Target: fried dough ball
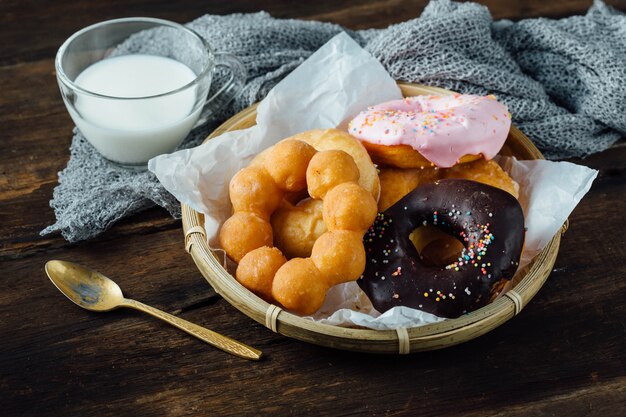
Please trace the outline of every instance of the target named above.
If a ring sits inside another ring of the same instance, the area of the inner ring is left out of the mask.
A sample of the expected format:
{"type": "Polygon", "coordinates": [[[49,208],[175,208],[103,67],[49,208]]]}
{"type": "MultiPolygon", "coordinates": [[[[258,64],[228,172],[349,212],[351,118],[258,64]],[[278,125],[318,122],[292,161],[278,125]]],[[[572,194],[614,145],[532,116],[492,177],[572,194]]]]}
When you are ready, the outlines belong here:
{"type": "Polygon", "coordinates": [[[456,165],[448,169],[443,170],[443,178],[464,179],[472,180],[496,187],[508,192],[516,198],[519,198],[519,185],[502,169],[498,163],[492,160],[486,160],[482,158],[466,164],[456,165]]]}
{"type": "Polygon", "coordinates": [[[355,280],[362,274],[365,267],[366,258],[363,243],[363,233],[341,230],[329,231],[321,235],[314,244],[311,257],[316,267],[324,274],[332,285],[343,282],[355,280]]]}
{"type": "Polygon", "coordinates": [[[266,157],[264,166],[274,180],[277,186],[283,190],[292,192],[306,189],[306,171],[310,160],[316,152],[312,146],[303,141],[292,139],[288,139],[280,142],[273,146],[266,157]]]}
{"type": "Polygon", "coordinates": [[[286,205],[275,211],[271,218],[271,222],[274,233],[274,244],[289,258],[299,257],[304,258],[310,256],[315,241],[327,230],[322,217],[322,213],[323,201],[308,198],[298,203],[296,206],[286,205]]]}
{"type": "Polygon", "coordinates": [[[330,150],[317,152],[312,158],[306,172],[306,180],[309,194],[312,198],[323,199],[327,192],[332,188],[339,184],[346,182],[357,182],[360,176],[359,169],[351,156],[342,150],[330,150]]]}
{"type": "Polygon", "coordinates": [[[374,221],[377,213],[377,204],[371,194],[354,182],[349,182],[340,184],[329,191],[324,198],[323,211],[323,218],[328,230],[335,230],[339,229],[357,231],[366,231],[374,221]]]}
{"type": "Polygon", "coordinates": [[[316,267],[311,258],[295,258],[288,261],[278,269],[274,277],[272,288],[272,294],[275,299],[286,308],[299,314],[306,315],[312,314],[322,306],[329,286],[324,276],[316,267]]]}
{"type": "Polygon", "coordinates": [[[378,205],[378,210],[382,212],[386,210],[415,188],[421,185],[431,183],[441,178],[441,169],[434,167],[427,167],[429,168],[416,169],[381,168],[379,174],[381,185],[381,193],[378,205]]]}
{"type": "Polygon", "coordinates": [[[358,168],[360,173],[358,183],[364,188],[373,194],[374,199],[378,200],[380,189],[380,184],[376,167],[367,151],[361,142],[346,132],[336,129],[327,129],[325,130],[317,129],[303,132],[295,136],[299,140],[305,141],[312,146],[318,151],[333,150],[341,150],[347,153],[352,157],[358,168]]]}
{"type": "Polygon", "coordinates": [[[257,248],[264,246],[272,246],[273,238],[272,227],[268,221],[251,212],[235,212],[222,226],[219,233],[219,240],[222,247],[235,262],[239,263],[245,254],[257,248]]]}
{"type": "Polygon", "coordinates": [[[236,277],[237,281],[256,294],[267,301],[272,301],[272,284],[275,274],[278,270],[287,260],[283,255],[279,249],[266,246],[262,246],[247,253],[240,261],[236,271],[236,277]]]}
{"type": "Polygon", "coordinates": [[[263,218],[268,219],[270,214],[277,208],[283,197],[283,193],[279,190],[271,176],[265,169],[258,167],[248,167],[239,171],[231,180],[229,187],[229,193],[234,211],[242,211],[253,212],[263,218]]]}

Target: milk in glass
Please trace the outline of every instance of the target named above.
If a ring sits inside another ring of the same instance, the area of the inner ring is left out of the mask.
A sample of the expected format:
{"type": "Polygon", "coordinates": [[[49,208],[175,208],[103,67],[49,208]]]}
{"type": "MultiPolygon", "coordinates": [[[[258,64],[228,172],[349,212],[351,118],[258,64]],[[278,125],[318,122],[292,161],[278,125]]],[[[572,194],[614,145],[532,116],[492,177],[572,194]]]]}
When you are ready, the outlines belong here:
{"type": "Polygon", "coordinates": [[[194,107],[196,100],[196,85],[176,91],[195,80],[197,75],[186,65],[166,57],[139,54],[114,57],[97,62],[80,73],[73,83],[93,94],[77,94],[75,108],[69,107],[73,120],[81,131],[98,150],[108,159],[125,164],[139,164],[144,163],[153,156],[171,151],[182,141],[198,118],[202,106],[194,107]]]}

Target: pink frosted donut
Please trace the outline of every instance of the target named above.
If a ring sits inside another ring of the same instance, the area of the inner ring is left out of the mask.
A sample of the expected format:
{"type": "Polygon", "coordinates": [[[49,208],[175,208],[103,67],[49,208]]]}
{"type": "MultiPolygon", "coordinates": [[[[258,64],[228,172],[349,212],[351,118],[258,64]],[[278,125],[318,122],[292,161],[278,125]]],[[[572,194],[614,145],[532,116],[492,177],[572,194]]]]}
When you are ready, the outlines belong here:
{"type": "MultiPolygon", "coordinates": [[[[385,152],[384,147],[394,147],[416,151],[430,162],[440,167],[450,167],[461,161],[465,161],[463,157],[469,155],[481,155],[486,159],[492,159],[501,148],[507,138],[511,123],[510,115],[506,106],[498,102],[494,96],[480,96],[455,94],[443,96],[417,96],[387,102],[370,107],[355,117],[349,124],[349,133],[362,141],[367,148],[376,152],[385,152]]],[[[406,168],[412,165],[400,166],[406,168]]]]}

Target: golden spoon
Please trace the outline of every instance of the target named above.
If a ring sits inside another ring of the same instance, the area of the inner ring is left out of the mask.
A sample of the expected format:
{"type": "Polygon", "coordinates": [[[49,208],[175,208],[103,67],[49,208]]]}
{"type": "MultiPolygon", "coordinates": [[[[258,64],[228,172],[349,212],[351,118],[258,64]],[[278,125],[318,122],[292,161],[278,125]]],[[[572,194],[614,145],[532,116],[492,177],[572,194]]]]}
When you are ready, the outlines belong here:
{"type": "Polygon", "coordinates": [[[226,352],[245,359],[254,360],[260,360],[262,352],[256,349],[207,329],[134,300],[124,298],[121,289],[114,281],[99,273],[77,264],[65,261],[51,260],[45,264],[46,273],[55,286],[74,303],[88,310],[100,312],[110,311],[119,307],[127,307],[142,311],[160,319],[226,352]]]}

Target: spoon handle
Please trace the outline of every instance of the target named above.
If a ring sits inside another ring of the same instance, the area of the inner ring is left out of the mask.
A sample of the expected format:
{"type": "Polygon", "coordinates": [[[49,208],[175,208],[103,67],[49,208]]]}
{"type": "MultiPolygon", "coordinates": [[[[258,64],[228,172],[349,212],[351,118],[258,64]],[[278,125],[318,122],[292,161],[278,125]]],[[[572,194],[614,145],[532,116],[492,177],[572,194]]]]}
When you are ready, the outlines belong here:
{"type": "Polygon", "coordinates": [[[132,308],[144,312],[162,320],[198,338],[215,347],[233,355],[250,360],[259,360],[262,355],[262,352],[235,340],[182,319],[132,299],[125,299],[122,306],[132,308]]]}

